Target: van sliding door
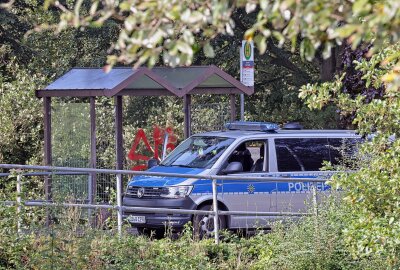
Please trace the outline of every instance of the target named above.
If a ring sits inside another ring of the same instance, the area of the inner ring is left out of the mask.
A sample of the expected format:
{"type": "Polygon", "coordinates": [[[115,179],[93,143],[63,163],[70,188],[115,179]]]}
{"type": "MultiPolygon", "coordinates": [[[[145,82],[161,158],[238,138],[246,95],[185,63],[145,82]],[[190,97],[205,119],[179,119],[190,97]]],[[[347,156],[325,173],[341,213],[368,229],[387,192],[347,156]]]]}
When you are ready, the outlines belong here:
{"type": "MultiPolygon", "coordinates": [[[[272,182],[247,180],[223,180],[223,198],[229,210],[240,211],[263,212],[276,212],[276,183],[272,182]]],[[[232,174],[230,176],[248,177],[251,176],[258,177],[267,175],[269,170],[269,164],[268,145],[267,140],[249,140],[239,146],[232,153],[227,162],[239,162],[243,163],[244,172],[232,174]]],[[[265,226],[268,218],[255,214],[251,216],[231,216],[230,228],[247,228],[251,229],[265,226]]]]}
{"type": "MultiPolygon", "coordinates": [[[[291,178],[314,178],[323,173],[319,170],[323,165],[323,161],[330,161],[329,143],[328,138],[280,138],[275,140],[276,157],[278,174],[280,176],[291,178]]],[[[278,183],[277,210],[284,212],[306,212],[306,202],[310,201],[312,192],[312,183],[306,181],[302,182],[298,182],[288,181],[289,182],[278,183]]],[[[324,190],[328,188],[322,183],[314,183],[317,190],[324,190]]]]}

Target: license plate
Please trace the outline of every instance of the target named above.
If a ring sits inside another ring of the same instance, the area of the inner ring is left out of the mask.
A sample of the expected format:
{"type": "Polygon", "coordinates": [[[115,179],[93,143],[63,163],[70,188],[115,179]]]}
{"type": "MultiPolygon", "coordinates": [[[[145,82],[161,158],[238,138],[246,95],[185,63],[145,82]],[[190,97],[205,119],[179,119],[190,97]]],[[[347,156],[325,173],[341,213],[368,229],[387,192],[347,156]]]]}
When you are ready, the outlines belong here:
{"type": "Polygon", "coordinates": [[[134,216],[130,215],[132,216],[128,216],[127,220],[131,223],[138,223],[142,224],[146,223],[146,221],[145,216],[134,216]]]}

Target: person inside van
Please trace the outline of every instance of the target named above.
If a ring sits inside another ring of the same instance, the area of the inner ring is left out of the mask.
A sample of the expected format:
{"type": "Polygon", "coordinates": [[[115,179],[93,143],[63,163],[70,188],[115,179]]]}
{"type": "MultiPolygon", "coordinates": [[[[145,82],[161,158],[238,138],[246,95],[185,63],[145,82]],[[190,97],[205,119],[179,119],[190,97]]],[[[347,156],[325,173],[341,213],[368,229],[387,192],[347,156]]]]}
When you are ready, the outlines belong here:
{"type": "Polygon", "coordinates": [[[234,162],[241,162],[241,163],[243,167],[243,171],[246,172],[250,171],[254,163],[254,160],[252,159],[250,151],[247,148],[245,143],[242,143],[237,147],[230,157],[228,161],[229,163],[234,162]]]}
{"type": "Polygon", "coordinates": [[[250,171],[253,172],[261,172],[263,171],[264,157],[264,144],[262,144],[260,148],[260,158],[255,162],[250,171]]]}

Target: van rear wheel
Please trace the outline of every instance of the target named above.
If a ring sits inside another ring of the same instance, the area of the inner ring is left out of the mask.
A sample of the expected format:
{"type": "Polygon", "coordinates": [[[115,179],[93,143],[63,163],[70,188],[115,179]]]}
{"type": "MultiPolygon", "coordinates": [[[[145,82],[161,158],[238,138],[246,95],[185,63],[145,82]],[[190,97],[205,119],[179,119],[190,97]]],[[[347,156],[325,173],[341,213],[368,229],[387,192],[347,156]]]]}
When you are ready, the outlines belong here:
{"type": "MultiPolygon", "coordinates": [[[[208,238],[212,237],[214,234],[214,217],[211,215],[204,215],[200,214],[198,215],[194,215],[193,220],[193,226],[194,236],[199,239],[208,238]]],[[[225,216],[219,216],[219,230],[223,230],[227,228],[227,224],[225,216]]],[[[212,211],[213,209],[212,205],[208,204],[203,206],[202,206],[196,210],[208,211],[212,211]]]]}

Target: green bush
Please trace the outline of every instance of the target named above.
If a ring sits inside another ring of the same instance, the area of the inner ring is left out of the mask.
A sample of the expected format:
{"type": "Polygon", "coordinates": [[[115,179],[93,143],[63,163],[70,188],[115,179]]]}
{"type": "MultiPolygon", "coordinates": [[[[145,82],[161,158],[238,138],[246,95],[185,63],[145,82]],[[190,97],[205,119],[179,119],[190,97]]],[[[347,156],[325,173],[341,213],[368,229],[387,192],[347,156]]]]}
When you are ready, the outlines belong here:
{"type": "Polygon", "coordinates": [[[358,83],[361,89],[349,94],[345,89],[347,73],[339,74],[333,82],[302,86],[300,96],[311,109],[320,109],[327,105],[336,104],[342,116],[350,117],[359,134],[367,137],[373,133],[374,138],[363,143],[359,150],[359,154],[362,158],[358,170],[350,174],[338,174],[333,178],[332,185],[342,189],[345,193],[344,203],[350,208],[351,218],[344,229],[347,246],[356,257],[368,257],[372,254],[386,257],[387,263],[395,267],[399,265],[400,259],[400,198],[399,194],[400,172],[400,108],[399,73],[391,70],[398,69],[400,61],[400,42],[390,44],[383,40],[384,48],[369,57],[365,55],[362,60],[354,61],[354,69],[360,72],[362,76],[358,83]]]}

